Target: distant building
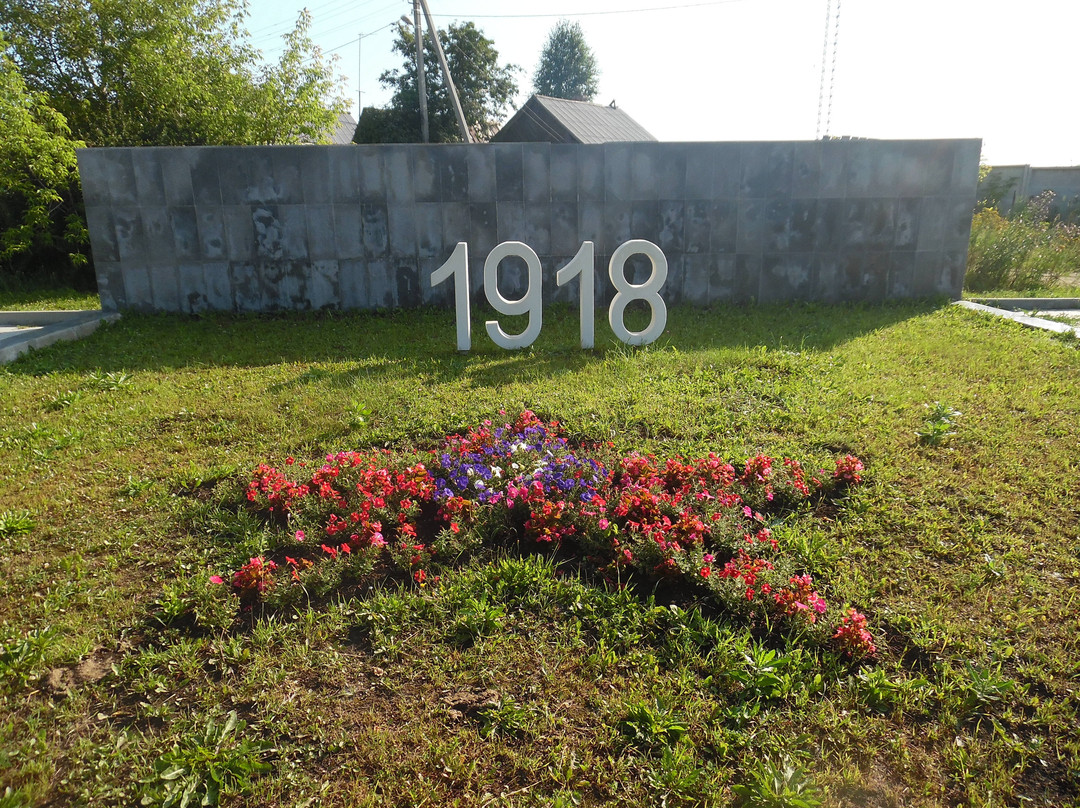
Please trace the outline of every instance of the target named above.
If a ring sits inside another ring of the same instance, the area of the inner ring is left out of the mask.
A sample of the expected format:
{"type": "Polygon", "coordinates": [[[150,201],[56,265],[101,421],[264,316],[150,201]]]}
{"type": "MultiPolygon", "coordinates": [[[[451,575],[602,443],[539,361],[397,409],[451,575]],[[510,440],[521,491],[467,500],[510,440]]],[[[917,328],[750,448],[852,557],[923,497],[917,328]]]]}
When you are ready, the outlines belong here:
{"type": "MultiPolygon", "coordinates": [[[[330,133],[325,145],[348,145],[352,143],[352,140],[357,127],[357,122],[349,112],[344,112],[339,114],[333,128],[330,133]]],[[[300,139],[300,143],[304,145],[314,145],[315,141],[312,140],[305,135],[301,135],[300,139]]]]}
{"type": "Polygon", "coordinates": [[[339,115],[333,131],[331,134],[329,143],[332,145],[348,145],[352,143],[353,137],[357,126],[357,122],[349,112],[344,112],[339,115]]]}
{"type": "Polygon", "coordinates": [[[657,141],[652,135],[626,113],[616,107],[614,101],[608,106],[538,95],[533,95],[503,127],[491,138],[491,142],[541,142],[590,144],[635,141],[657,141]]]}

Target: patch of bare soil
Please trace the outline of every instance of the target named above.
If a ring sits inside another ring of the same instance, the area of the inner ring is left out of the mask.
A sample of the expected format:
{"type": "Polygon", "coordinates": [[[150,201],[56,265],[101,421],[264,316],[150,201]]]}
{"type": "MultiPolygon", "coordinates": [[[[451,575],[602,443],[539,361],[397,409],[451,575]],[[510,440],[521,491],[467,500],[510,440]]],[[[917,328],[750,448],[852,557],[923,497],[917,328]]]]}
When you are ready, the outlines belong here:
{"type": "Polygon", "coordinates": [[[53,668],[45,675],[42,685],[44,690],[55,696],[64,696],[77,688],[99,682],[112,672],[113,665],[119,658],[114,654],[98,649],[89,658],[71,666],[53,668]]]}

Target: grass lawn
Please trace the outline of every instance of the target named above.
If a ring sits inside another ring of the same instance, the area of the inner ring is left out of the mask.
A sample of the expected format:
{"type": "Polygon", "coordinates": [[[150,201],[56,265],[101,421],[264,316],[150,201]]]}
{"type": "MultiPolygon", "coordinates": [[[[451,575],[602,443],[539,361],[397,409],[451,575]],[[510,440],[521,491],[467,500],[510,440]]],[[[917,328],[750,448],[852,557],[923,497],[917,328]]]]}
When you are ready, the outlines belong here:
{"type": "Polygon", "coordinates": [[[99,309],[101,305],[97,292],[83,292],[68,288],[58,290],[54,288],[28,286],[7,288],[0,286],[0,311],[39,310],[88,310],[99,309]]]}
{"type": "Polygon", "coordinates": [[[182,804],[185,797],[236,806],[683,806],[1080,806],[1080,355],[1074,342],[950,306],[927,303],[878,307],[802,306],[671,310],[663,339],[644,349],[624,348],[599,327],[596,351],[578,350],[576,313],[546,309],[543,335],[529,351],[501,352],[476,327],[472,354],[455,353],[453,314],[433,311],[275,317],[127,317],[76,343],[60,344],[0,368],[0,806],[182,804]],[[810,575],[829,608],[820,622],[774,620],[749,606],[638,577],[612,582],[590,560],[503,530],[487,544],[444,529],[424,584],[388,564],[290,587],[284,564],[266,598],[233,596],[230,575],[251,558],[276,554],[295,525],[251,509],[243,492],[260,463],[303,477],[331,451],[425,451],[488,420],[512,420],[525,409],[560,422],[574,447],[601,447],[609,463],[637,451],[665,458],[719,456],[737,467],[761,453],[829,471],[847,453],[863,460],[863,482],[801,505],[761,504],[786,570],[810,575]],[[848,604],[865,613],[877,652],[863,660],[838,653],[830,634],[848,604]]]}

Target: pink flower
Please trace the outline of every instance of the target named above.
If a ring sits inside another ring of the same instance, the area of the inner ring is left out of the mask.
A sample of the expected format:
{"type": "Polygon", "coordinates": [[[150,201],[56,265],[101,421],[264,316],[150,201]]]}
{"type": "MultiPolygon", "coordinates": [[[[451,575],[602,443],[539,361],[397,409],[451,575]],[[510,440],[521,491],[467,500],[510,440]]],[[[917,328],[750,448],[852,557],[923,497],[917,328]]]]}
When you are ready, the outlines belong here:
{"type": "Polygon", "coordinates": [[[610,524],[609,520],[605,518],[600,518],[598,524],[601,530],[607,530],[610,524]]]}
{"type": "Polygon", "coordinates": [[[209,578],[210,583],[217,584],[223,584],[224,580],[219,575],[214,575],[209,578]]]}
{"type": "Polygon", "coordinates": [[[852,658],[875,655],[877,649],[873,642],[872,636],[867,629],[867,620],[865,616],[853,608],[849,608],[841,623],[833,637],[839,646],[841,651],[852,658]]]}
{"type": "Polygon", "coordinates": [[[844,458],[835,460],[836,469],[832,477],[837,481],[852,485],[859,483],[862,479],[859,473],[865,469],[862,463],[856,456],[848,454],[844,458]]]}
{"type": "Polygon", "coordinates": [[[297,530],[295,533],[295,540],[299,542],[303,542],[307,536],[303,530],[297,530]]]}

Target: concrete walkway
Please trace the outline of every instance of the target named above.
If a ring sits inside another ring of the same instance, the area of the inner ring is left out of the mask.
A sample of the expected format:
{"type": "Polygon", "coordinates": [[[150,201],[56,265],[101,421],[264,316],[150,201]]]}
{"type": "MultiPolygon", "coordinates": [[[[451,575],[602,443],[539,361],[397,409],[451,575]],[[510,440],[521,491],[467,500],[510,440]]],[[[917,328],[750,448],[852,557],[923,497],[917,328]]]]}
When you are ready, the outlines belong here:
{"type": "Polygon", "coordinates": [[[59,311],[0,311],[0,364],[11,362],[31,348],[41,348],[62,340],[75,340],[89,335],[103,322],[114,322],[121,316],[115,313],[106,314],[99,310],[63,310],[59,311]]]}
{"type": "Polygon", "coordinates": [[[1072,333],[1080,338],[1080,299],[1074,298],[994,298],[956,301],[956,305],[973,310],[989,313],[1016,321],[1026,326],[1058,333],[1072,333]],[[1047,317],[1064,318],[1078,321],[1076,325],[1049,319],[1047,317]]]}

